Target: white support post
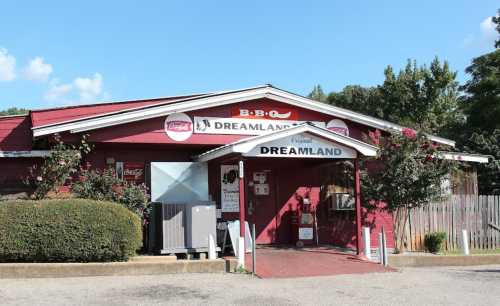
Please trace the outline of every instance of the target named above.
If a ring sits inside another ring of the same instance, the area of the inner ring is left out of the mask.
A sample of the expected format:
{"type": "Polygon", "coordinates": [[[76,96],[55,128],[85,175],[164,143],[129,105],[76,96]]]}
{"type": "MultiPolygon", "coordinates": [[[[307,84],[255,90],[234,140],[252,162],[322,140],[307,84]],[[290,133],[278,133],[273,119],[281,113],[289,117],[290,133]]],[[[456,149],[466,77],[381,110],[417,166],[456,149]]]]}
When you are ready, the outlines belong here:
{"type": "Polygon", "coordinates": [[[211,234],[209,234],[209,240],[208,258],[211,260],[215,260],[217,256],[216,253],[215,241],[213,235],[211,234]]]}
{"type": "Polygon", "coordinates": [[[467,230],[465,229],[462,230],[462,235],[463,251],[464,255],[469,255],[469,243],[468,239],[467,230]]]}
{"type": "Polygon", "coordinates": [[[381,231],[378,235],[379,243],[379,250],[378,252],[381,266],[382,265],[384,265],[384,253],[383,236],[381,231]]]}
{"type": "Polygon", "coordinates": [[[362,230],[363,235],[364,245],[364,253],[365,257],[369,260],[371,260],[371,253],[370,232],[370,228],[368,227],[363,227],[363,232],[362,230]]]}
{"type": "Polygon", "coordinates": [[[245,248],[244,237],[239,237],[238,242],[238,268],[245,268],[245,248]]]}

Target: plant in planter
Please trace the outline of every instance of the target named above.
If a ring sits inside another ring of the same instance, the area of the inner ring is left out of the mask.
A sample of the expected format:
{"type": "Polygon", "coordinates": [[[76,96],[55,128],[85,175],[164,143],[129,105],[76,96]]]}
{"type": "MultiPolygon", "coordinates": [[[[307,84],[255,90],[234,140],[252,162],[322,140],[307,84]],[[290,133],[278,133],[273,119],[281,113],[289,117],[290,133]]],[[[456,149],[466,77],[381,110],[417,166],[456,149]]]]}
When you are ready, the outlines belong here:
{"type": "Polygon", "coordinates": [[[443,244],[446,239],[447,235],[446,232],[434,232],[430,233],[425,234],[424,242],[425,249],[432,253],[437,253],[442,250],[443,244]]]}

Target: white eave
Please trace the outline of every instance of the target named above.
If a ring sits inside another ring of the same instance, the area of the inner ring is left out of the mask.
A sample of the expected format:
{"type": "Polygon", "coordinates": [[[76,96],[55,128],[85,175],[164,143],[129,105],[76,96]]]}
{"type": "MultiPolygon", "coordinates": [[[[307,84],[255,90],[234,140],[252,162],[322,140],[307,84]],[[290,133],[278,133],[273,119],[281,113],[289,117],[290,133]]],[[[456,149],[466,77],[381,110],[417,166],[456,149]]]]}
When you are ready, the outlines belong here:
{"type": "MultiPolygon", "coordinates": [[[[126,110],[54,124],[36,127],[32,128],[34,137],[37,137],[67,131],[74,133],[82,132],[148,119],[160,117],[179,112],[184,112],[221,106],[256,99],[266,98],[298,107],[322,113],[382,130],[390,132],[401,132],[404,127],[397,124],[359,113],[313,100],[268,85],[235,91],[231,91],[177,100],[167,104],[149,106],[126,110]]],[[[455,142],[451,140],[432,135],[428,135],[429,139],[438,143],[454,146],[455,142]]]]}
{"type": "Polygon", "coordinates": [[[330,141],[344,145],[353,149],[365,156],[373,157],[377,155],[378,148],[369,144],[359,141],[359,140],[336,133],[321,127],[316,126],[310,123],[302,123],[302,124],[279,131],[243,139],[211,150],[199,155],[195,158],[197,161],[204,162],[225,156],[233,153],[244,154],[249,152],[254,148],[259,145],[277,140],[283,138],[303,133],[307,133],[324,138],[330,141]]]}
{"type": "Polygon", "coordinates": [[[39,158],[49,156],[51,151],[49,150],[33,150],[31,151],[0,151],[0,158],[39,158]]]}
{"type": "Polygon", "coordinates": [[[443,159],[461,161],[469,162],[484,163],[488,163],[491,157],[487,155],[473,154],[457,152],[449,152],[441,151],[438,156],[443,159]]]}

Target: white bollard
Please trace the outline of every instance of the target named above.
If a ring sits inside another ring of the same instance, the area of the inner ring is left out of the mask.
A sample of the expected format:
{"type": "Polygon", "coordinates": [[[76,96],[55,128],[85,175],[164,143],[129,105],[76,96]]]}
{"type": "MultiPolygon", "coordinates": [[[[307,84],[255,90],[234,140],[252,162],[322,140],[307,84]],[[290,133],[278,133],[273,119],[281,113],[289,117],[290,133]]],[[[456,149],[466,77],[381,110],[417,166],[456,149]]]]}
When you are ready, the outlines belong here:
{"type": "Polygon", "coordinates": [[[239,237],[238,242],[238,268],[245,268],[245,264],[244,260],[245,254],[245,248],[244,237],[239,237]]]}
{"type": "Polygon", "coordinates": [[[384,255],[383,250],[384,252],[383,237],[381,231],[378,236],[379,240],[379,250],[378,252],[381,266],[382,265],[384,265],[384,255]]]}
{"type": "Polygon", "coordinates": [[[464,255],[469,255],[469,247],[467,231],[468,230],[464,229],[462,231],[463,250],[464,255]]]}
{"type": "Polygon", "coordinates": [[[370,235],[370,228],[368,227],[363,227],[363,232],[362,230],[363,235],[364,245],[364,253],[365,257],[369,260],[371,260],[371,254],[370,235]]]}
{"type": "Polygon", "coordinates": [[[209,245],[208,252],[208,258],[211,260],[217,259],[215,258],[217,257],[216,252],[215,241],[213,235],[211,234],[209,234],[209,240],[208,247],[209,245]]]}

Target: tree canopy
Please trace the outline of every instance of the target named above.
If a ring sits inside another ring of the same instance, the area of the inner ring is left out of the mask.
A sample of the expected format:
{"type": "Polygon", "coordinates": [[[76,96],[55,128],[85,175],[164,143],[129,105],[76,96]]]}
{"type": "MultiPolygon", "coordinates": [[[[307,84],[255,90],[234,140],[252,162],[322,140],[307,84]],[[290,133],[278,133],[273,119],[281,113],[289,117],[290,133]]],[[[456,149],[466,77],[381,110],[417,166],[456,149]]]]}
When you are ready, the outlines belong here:
{"type": "Polygon", "coordinates": [[[26,114],[30,111],[28,110],[23,108],[19,108],[13,107],[3,111],[0,111],[0,116],[4,116],[19,115],[26,114]]]}
{"type": "MultiPolygon", "coordinates": [[[[456,79],[456,72],[452,71],[446,61],[442,63],[436,58],[428,65],[418,66],[415,60],[409,60],[404,68],[396,74],[391,66],[387,66],[384,72],[385,78],[383,84],[373,87],[364,87],[357,85],[348,85],[342,91],[330,93],[326,99],[327,103],[397,123],[416,129],[432,133],[437,133],[441,131],[447,126],[461,120],[462,116],[457,112],[459,91],[456,79]]],[[[309,96],[319,101],[317,92],[320,87],[316,86],[309,96]]]]}

